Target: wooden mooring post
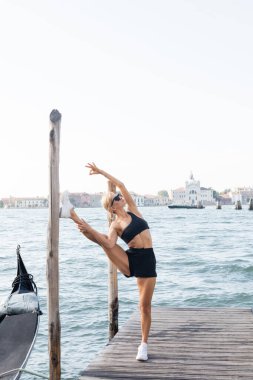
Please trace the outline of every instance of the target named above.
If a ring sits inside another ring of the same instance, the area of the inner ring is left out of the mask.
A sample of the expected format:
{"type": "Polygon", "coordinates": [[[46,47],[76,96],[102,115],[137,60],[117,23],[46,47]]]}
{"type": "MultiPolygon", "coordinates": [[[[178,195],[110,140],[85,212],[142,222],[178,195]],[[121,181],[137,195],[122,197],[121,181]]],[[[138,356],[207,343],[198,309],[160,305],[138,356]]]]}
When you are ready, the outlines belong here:
{"type": "Polygon", "coordinates": [[[221,209],[222,208],[221,203],[218,199],[216,206],[216,209],[221,209]]]}
{"type": "Polygon", "coordinates": [[[57,110],[53,110],[50,115],[49,151],[49,211],[48,234],[47,270],[48,302],[48,341],[50,376],[50,380],[59,380],[61,377],[60,352],[60,331],[59,298],[59,161],[60,133],[61,115],[57,110]]]}
{"type": "MultiPolygon", "coordinates": [[[[119,308],[118,295],[118,289],[117,270],[116,266],[109,260],[108,267],[108,307],[109,329],[109,340],[110,340],[117,334],[118,330],[118,312],[119,308]]],[[[109,180],[108,185],[108,191],[116,192],[116,188],[114,184],[112,184],[109,180]]],[[[109,221],[109,225],[111,223],[110,219],[109,221]]]]}
{"type": "Polygon", "coordinates": [[[238,210],[242,210],[242,205],[240,200],[237,200],[235,205],[235,209],[238,210]]]}

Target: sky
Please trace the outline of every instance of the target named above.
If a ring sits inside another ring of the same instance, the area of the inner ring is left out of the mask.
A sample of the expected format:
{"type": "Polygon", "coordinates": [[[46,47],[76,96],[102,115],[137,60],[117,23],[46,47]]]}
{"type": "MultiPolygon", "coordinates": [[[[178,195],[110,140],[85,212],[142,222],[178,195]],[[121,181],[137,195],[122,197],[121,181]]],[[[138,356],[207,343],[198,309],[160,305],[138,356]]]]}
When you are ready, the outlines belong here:
{"type": "Polygon", "coordinates": [[[67,189],[72,192],[98,192],[107,190],[106,180],[101,176],[89,176],[84,164],[93,162],[125,183],[129,190],[144,194],[155,194],[160,190],[168,190],[183,187],[191,172],[204,187],[211,187],[218,191],[239,186],[253,186],[252,170],[253,80],[252,70],[253,64],[253,2],[248,0],[72,0],[0,0],[0,40],[1,44],[0,75],[0,197],[17,196],[47,196],[49,187],[49,115],[52,109],[58,109],[62,115],[60,151],[60,191],[67,189]]]}

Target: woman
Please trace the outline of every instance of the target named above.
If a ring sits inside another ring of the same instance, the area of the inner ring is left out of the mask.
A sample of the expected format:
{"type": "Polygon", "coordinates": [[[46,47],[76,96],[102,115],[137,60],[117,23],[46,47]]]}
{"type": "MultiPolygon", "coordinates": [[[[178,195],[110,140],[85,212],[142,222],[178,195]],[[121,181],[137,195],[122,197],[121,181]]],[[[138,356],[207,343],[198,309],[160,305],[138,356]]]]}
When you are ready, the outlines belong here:
{"type": "Polygon", "coordinates": [[[103,197],[102,202],[104,207],[110,215],[111,222],[108,235],[105,235],[95,230],[75,213],[73,206],[70,202],[67,193],[63,194],[62,207],[60,217],[69,217],[77,224],[79,229],[87,238],[100,245],[108,257],[123,274],[127,277],[136,276],[139,290],[139,302],[141,318],[141,323],[142,339],[136,358],[137,360],[146,361],[148,358],[147,345],[151,322],[151,303],[156,281],[156,261],[152,246],[152,241],[151,236],[147,222],[143,218],[130,194],[123,183],[106,172],[100,169],[93,163],[85,166],[90,169],[90,175],[98,174],[102,175],[114,184],[119,189],[121,193],[117,193],[109,192],[103,197]],[[116,243],[118,236],[128,244],[129,249],[125,251],[116,243]],[[127,205],[127,211],[124,209],[127,205]]]}

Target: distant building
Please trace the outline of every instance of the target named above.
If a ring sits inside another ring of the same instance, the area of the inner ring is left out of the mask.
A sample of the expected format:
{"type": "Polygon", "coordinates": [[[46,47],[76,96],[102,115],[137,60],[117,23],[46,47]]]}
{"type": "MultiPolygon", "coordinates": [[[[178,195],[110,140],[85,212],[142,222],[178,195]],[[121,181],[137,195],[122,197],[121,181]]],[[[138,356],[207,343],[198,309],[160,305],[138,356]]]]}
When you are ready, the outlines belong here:
{"type": "Polygon", "coordinates": [[[167,206],[169,203],[169,197],[167,196],[158,196],[159,202],[159,206],[167,206]]]}
{"type": "Polygon", "coordinates": [[[142,195],[137,194],[133,192],[130,192],[131,195],[137,206],[138,207],[143,207],[145,204],[144,200],[144,196],[142,195]]]}
{"type": "Polygon", "coordinates": [[[103,194],[103,193],[99,192],[101,193],[98,193],[90,194],[90,203],[89,207],[100,207],[102,206],[101,202],[103,194]]]}
{"type": "Polygon", "coordinates": [[[200,187],[200,193],[201,203],[204,205],[210,205],[215,203],[214,192],[214,190],[210,188],[200,187]]]}
{"type": "Polygon", "coordinates": [[[79,208],[90,207],[91,199],[90,200],[90,195],[87,193],[70,193],[69,196],[70,201],[73,205],[75,207],[79,208]]]}
{"type": "MultiPolygon", "coordinates": [[[[48,199],[44,198],[37,197],[35,198],[14,198],[14,207],[17,208],[47,208],[48,206],[48,199]]],[[[13,205],[13,200],[12,203],[13,205]]]]}
{"type": "Polygon", "coordinates": [[[160,204],[160,200],[158,196],[152,195],[145,195],[144,200],[144,205],[147,206],[159,206],[160,204]]]}
{"type": "Polygon", "coordinates": [[[167,206],[169,203],[169,197],[162,196],[158,195],[145,195],[144,198],[144,206],[148,206],[146,207],[153,206],[167,206]]]}
{"type": "Polygon", "coordinates": [[[183,204],[196,205],[200,203],[204,205],[208,205],[215,204],[214,193],[213,189],[209,188],[201,187],[200,185],[200,181],[194,179],[192,172],[189,179],[189,180],[185,182],[185,186],[171,191],[170,193],[170,197],[173,203],[178,204],[183,204]]]}
{"type": "Polygon", "coordinates": [[[243,187],[245,188],[237,188],[230,192],[231,200],[232,198],[232,203],[234,204],[238,201],[240,201],[242,205],[243,204],[248,204],[251,198],[253,198],[253,188],[249,188],[243,187]]]}
{"type": "Polygon", "coordinates": [[[217,198],[217,201],[219,201],[221,205],[231,205],[232,203],[232,199],[230,195],[230,193],[220,193],[217,198]]]}
{"type": "Polygon", "coordinates": [[[170,191],[170,198],[172,202],[178,204],[182,204],[186,203],[186,191],[184,187],[181,187],[170,191]]]}
{"type": "Polygon", "coordinates": [[[6,208],[16,207],[13,205],[15,204],[14,202],[14,198],[12,197],[8,197],[10,198],[2,198],[3,207],[6,208]]]}
{"type": "Polygon", "coordinates": [[[75,193],[70,193],[69,196],[70,201],[74,206],[75,207],[79,208],[96,207],[101,207],[101,200],[103,195],[104,194],[100,192],[100,193],[89,194],[84,192],[80,192],[75,193]]]}

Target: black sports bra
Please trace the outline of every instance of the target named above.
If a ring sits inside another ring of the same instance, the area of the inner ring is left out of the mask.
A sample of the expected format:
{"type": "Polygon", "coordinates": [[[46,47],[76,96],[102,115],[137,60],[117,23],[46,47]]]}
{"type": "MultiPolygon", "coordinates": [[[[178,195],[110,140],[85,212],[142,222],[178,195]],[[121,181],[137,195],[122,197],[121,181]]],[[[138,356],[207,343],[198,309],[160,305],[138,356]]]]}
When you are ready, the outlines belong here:
{"type": "Polygon", "coordinates": [[[121,235],[121,239],[127,243],[129,243],[135,236],[139,234],[143,231],[147,229],[149,229],[148,223],[143,219],[130,212],[126,212],[131,216],[132,219],[129,225],[126,226],[121,235]]]}

